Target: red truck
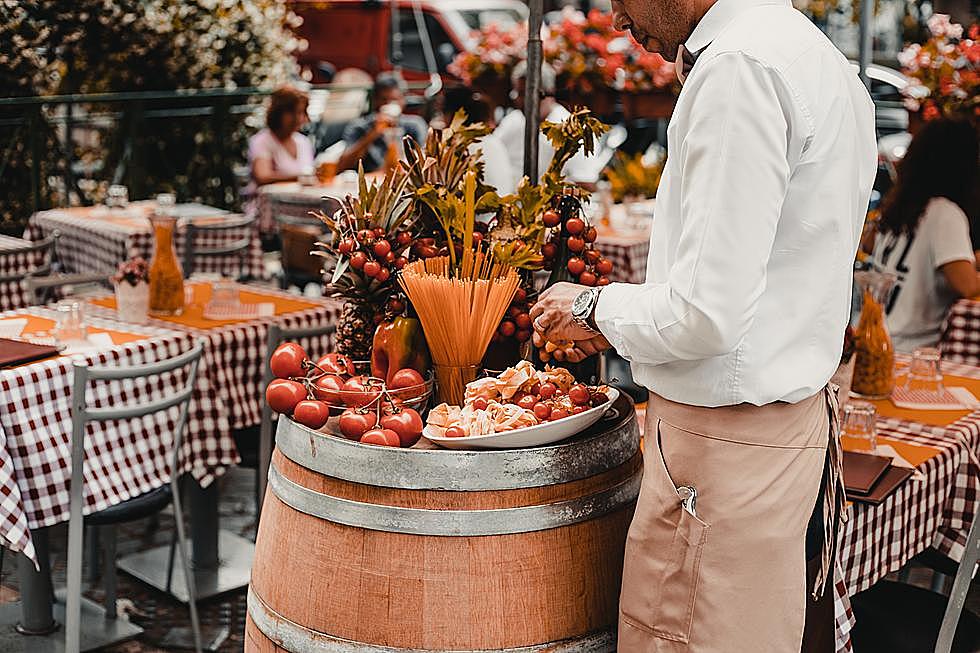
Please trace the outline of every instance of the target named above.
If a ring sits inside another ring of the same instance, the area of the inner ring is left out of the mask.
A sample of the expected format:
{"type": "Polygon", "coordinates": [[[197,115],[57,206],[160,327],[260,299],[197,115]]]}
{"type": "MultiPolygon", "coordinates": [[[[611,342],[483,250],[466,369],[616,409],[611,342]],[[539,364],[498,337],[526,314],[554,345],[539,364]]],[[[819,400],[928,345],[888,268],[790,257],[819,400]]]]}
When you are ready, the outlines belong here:
{"type": "Polygon", "coordinates": [[[446,71],[448,65],[458,53],[471,47],[472,31],[492,22],[505,26],[527,20],[527,6],[518,0],[336,0],[330,2],[307,0],[289,0],[290,8],[304,20],[296,32],[310,44],[298,57],[301,67],[312,72],[312,82],[327,82],[325,71],[354,67],[367,71],[372,76],[400,65],[405,79],[409,81],[428,80],[432,71],[442,75],[445,82],[450,82],[452,78],[446,71]],[[430,44],[435,71],[428,65],[424,45],[426,35],[430,44]]]}

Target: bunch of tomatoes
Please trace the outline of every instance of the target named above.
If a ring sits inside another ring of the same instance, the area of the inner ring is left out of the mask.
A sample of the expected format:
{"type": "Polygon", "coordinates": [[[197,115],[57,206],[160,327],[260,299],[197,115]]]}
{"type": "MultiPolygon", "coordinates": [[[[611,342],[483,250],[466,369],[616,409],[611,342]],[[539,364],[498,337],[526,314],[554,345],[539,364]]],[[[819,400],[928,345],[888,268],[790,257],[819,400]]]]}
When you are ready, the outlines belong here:
{"type": "Polygon", "coordinates": [[[493,337],[494,341],[512,337],[521,343],[527,342],[531,337],[532,325],[529,313],[531,306],[527,291],[519,286],[509,307],[493,337]]]}
{"type": "Polygon", "coordinates": [[[542,255],[545,261],[544,268],[550,270],[563,263],[559,259],[564,243],[564,250],[569,256],[564,264],[572,280],[586,286],[602,286],[610,283],[609,276],[614,268],[612,262],[601,256],[594,246],[597,236],[596,228],[589,225],[577,212],[563,221],[559,212],[553,209],[547,209],[542,216],[544,225],[550,229],[550,238],[542,245],[542,255]]]}
{"type": "Polygon", "coordinates": [[[425,403],[429,393],[428,384],[418,371],[408,368],[397,370],[387,382],[379,378],[357,373],[354,362],[347,356],[331,352],[313,362],[300,344],[288,342],[280,345],[270,357],[270,368],[275,378],[266,389],[266,400],[273,411],[289,416],[297,422],[311,429],[322,429],[331,417],[339,417],[338,428],[345,437],[367,444],[406,447],[414,445],[421,437],[423,426],[422,418],[414,407],[425,403]]]}

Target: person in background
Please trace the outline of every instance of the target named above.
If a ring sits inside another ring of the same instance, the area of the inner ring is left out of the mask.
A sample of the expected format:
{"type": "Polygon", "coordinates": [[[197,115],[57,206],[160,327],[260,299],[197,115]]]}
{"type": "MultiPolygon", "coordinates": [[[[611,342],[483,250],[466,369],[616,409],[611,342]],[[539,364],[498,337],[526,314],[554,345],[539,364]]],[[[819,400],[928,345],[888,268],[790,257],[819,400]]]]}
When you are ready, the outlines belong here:
{"type": "MultiPolygon", "coordinates": [[[[517,177],[511,163],[507,149],[496,133],[491,132],[471,146],[471,150],[480,152],[480,157],[484,164],[484,182],[495,188],[500,195],[513,194],[516,189],[517,177]]],[[[495,127],[492,108],[483,95],[466,88],[456,88],[445,91],[443,109],[444,119],[447,123],[451,122],[456,112],[461,109],[466,113],[466,124],[483,123],[491,128],[495,127]]]]}
{"type": "MultiPolygon", "coordinates": [[[[515,108],[502,119],[493,134],[503,143],[509,155],[511,166],[518,180],[523,176],[524,164],[525,116],[524,116],[526,61],[521,61],[514,68],[511,78],[513,88],[511,95],[515,108]]],[[[545,64],[541,70],[541,97],[539,105],[541,120],[558,123],[567,119],[571,112],[555,98],[556,86],[556,77],[553,69],[545,64]]],[[[591,165],[588,158],[580,151],[568,161],[564,169],[565,176],[574,183],[589,184],[596,182],[602,166],[591,165]]],[[[539,176],[545,172],[556,152],[544,134],[539,134],[539,153],[538,172],[539,176]]]]}
{"type": "Polygon", "coordinates": [[[309,100],[305,92],[290,86],[282,86],[271,94],[266,116],[266,127],[251,137],[249,141],[248,159],[251,172],[251,181],[245,195],[253,195],[256,187],[271,183],[293,181],[300,175],[313,170],[314,162],[314,149],[311,141],[298,131],[308,122],[307,111],[309,100]]]}
{"type": "Polygon", "coordinates": [[[940,337],[941,324],[951,305],[960,298],[980,295],[980,275],[977,271],[975,253],[970,234],[971,219],[976,220],[976,188],[978,180],[978,140],[975,128],[966,121],[938,120],[926,124],[913,140],[898,167],[896,184],[886,197],[873,248],[873,261],[882,269],[896,274],[897,281],[886,310],[886,321],[895,347],[900,351],[912,351],[915,347],[936,345],[940,337]]]}
{"type": "Polygon", "coordinates": [[[383,167],[387,150],[385,135],[387,129],[396,126],[400,128],[403,134],[411,137],[419,143],[424,144],[427,131],[427,126],[424,120],[418,116],[404,115],[405,101],[405,87],[400,77],[390,73],[382,73],[375,79],[372,96],[373,112],[349,124],[344,131],[343,140],[348,145],[338,161],[338,170],[356,169],[361,162],[365,172],[373,172],[383,167]],[[378,110],[382,107],[389,104],[397,105],[401,114],[396,124],[378,110]]]}

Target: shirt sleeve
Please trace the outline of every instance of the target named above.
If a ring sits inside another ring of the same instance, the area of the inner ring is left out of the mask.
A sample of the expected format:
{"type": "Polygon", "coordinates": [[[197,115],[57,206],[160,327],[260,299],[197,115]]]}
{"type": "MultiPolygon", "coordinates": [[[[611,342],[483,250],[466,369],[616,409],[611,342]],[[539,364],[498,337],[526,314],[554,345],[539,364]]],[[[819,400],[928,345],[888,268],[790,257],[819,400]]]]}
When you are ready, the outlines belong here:
{"type": "Polygon", "coordinates": [[[273,159],[272,145],[268,133],[264,131],[260,131],[250,138],[249,143],[248,159],[251,164],[260,159],[273,159]]]}
{"type": "Polygon", "coordinates": [[[975,261],[975,256],[970,236],[969,221],[966,215],[958,205],[945,198],[938,198],[931,201],[923,221],[928,220],[928,228],[929,249],[934,269],[951,262],[960,260],[975,261]]]}
{"type": "Polygon", "coordinates": [[[651,365],[725,355],[735,350],[751,327],[766,283],[766,270],[791,172],[790,159],[800,157],[799,132],[808,121],[777,73],[741,52],[723,53],[704,63],[687,81],[689,127],[681,142],[673,146],[670,156],[681,156],[680,174],[669,183],[680,184],[681,216],[671,217],[681,223],[676,262],[668,272],[666,283],[634,284],[613,283],[603,289],[594,315],[599,329],[623,357],[634,362],[651,365]]]}

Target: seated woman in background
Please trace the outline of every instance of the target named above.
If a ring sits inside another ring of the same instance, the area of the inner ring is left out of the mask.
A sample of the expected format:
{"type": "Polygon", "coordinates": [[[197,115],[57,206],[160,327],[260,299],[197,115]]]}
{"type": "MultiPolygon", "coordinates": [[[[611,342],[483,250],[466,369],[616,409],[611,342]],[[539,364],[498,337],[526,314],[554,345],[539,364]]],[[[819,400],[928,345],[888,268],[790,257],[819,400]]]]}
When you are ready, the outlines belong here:
{"type": "Polygon", "coordinates": [[[886,197],[873,249],[873,259],[879,268],[897,275],[897,282],[886,311],[888,327],[896,349],[907,352],[921,346],[935,346],[939,341],[941,324],[951,305],[960,298],[980,295],[980,275],[977,271],[974,250],[970,237],[971,218],[976,219],[976,186],[978,178],[978,140],[975,128],[968,122],[940,120],[926,124],[913,140],[898,168],[897,182],[886,197]]]}
{"type": "Polygon", "coordinates": [[[312,142],[298,131],[308,122],[307,110],[309,101],[307,94],[293,87],[283,85],[271,94],[266,117],[267,127],[261,130],[250,138],[248,156],[251,173],[251,181],[246,194],[253,194],[256,187],[272,183],[296,180],[301,174],[312,173],[314,165],[314,150],[312,142]]]}

